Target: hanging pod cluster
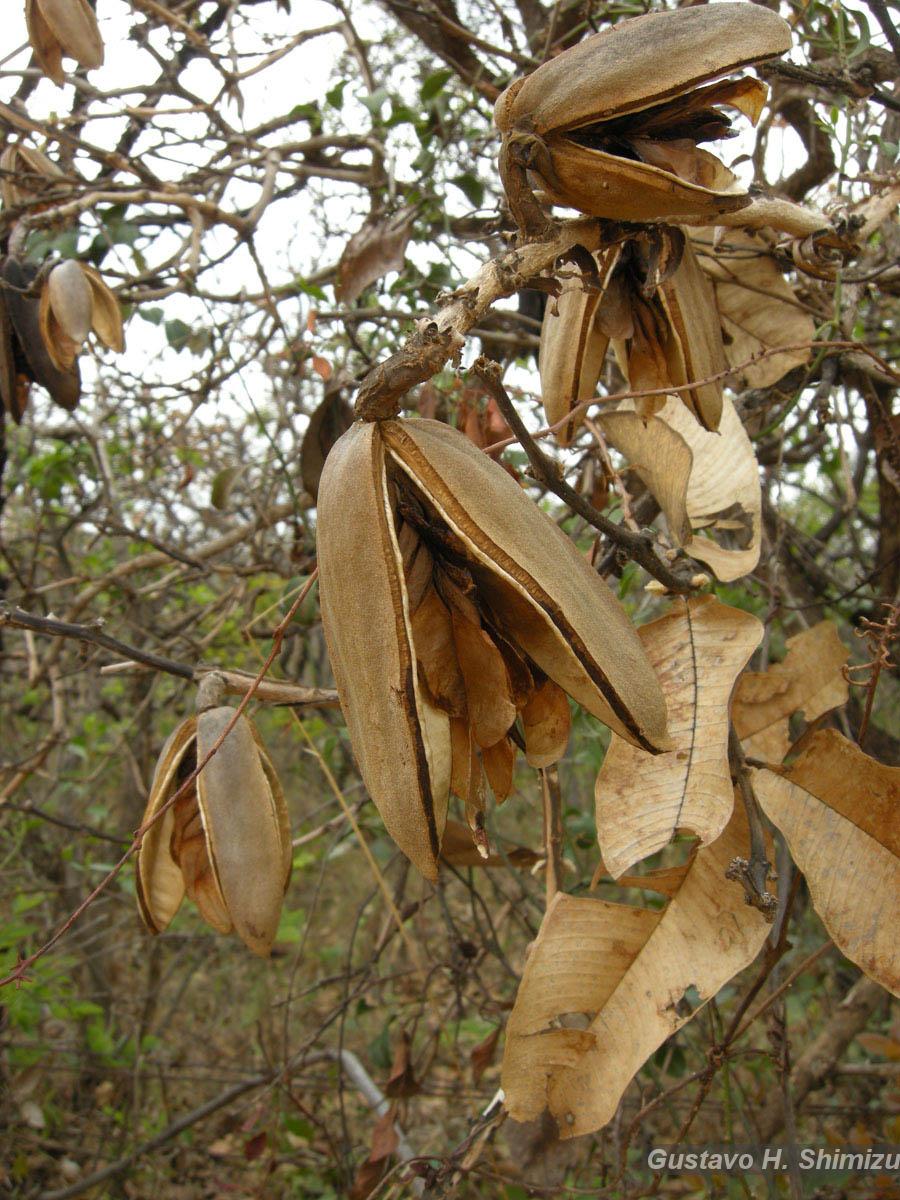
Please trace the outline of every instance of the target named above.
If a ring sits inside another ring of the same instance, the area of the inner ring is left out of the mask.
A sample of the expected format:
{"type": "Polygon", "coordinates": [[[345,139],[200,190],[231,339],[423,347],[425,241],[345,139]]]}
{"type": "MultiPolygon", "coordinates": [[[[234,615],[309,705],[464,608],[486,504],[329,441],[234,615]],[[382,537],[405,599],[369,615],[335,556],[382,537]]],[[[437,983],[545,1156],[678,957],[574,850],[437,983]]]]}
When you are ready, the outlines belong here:
{"type": "Polygon", "coordinates": [[[393,839],[426,877],[435,878],[451,790],[464,801],[477,846],[486,851],[483,824],[485,777],[498,801],[509,794],[517,745],[532,765],[550,765],[564,754],[570,729],[567,695],[632,743],[654,752],[668,747],[665,704],[656,676],[622,607],[568,538],[501,467],[450,426],[423,418],[355,423],[334,445],[325,463],[319,488],[317,542],[323,627],[344,715],[364,782],[393,839]]]}
{"type": "MultiPolygon", "coordinates": [[[[556,432],[560,445],[569,445],[583,415],[572,410],[594,396],[608,347],[612,347],[632,390],[684,387],[677,395],[705,430],[717,430],[722,410],[722,379],[685,386],[721,373],[726,363],[714,291],[683,231],[671,226],[648,226],[597,252],[593,257],[597,268],[585,273],[579,285],[566,287],[555,304],[549,304],[542,326],[539,360],[543,402],[549,424],[564,422],[556,432]]],[[[666,394],[638,398],[635,409],[645,418],[664,407],[666,394]]]]}
{"type": "Polygon", "coordinates": [[[137,858],[137,893],[140,912],[146,926],[154,935],[166,930],[186,895],[193,900],[205,922],[222,935],[234,932],[255,955],[268,956],[279,922],[283,896],[291,876],[292,848],[287,808],[280,784],[253,723],[242,715],[186,793],[168,807],[164,808],[204,760],[234,718],[235,708],[217,705],[183,721],[169,737],[157,763],[143,824],[156,818],[144,834],[137,858]]]}
{"type": "MultiPolygon", "coordinates": [[[[752,292],[748,281],[729,282],[712,237],[689,240],[674,221],[714,225],[750,203],[732,173],[699,144],[732,135],[731,120],[720,107],[737,109],[756,122],[767,96],[765,85],[752,78],[719,79],[736,69],[780,54],[790,48],[790,26],[769,9],[749,3],[721,3],[652,14],[624,21],[584,41],[511,85],[497,102],[495,120],[503,135],[501,171],[512,211],[525,235],[538,235],[547,218],[536,197],[618,222],[605,227],[604,244],[587,262],[574,286],[566,280],[557,302],[548,305],[542,328],[539,362],[544,409],[561,445],[570,444],[583,417],[579,407],[594,397],[608,349],[613,349],[630,391],[656,393],[635,398],[634,409],[645,420],[664,407],[669,389],[707,431],[720,429],[725,372],[730,365],[743,366],[756,351],[803,341],[805,326],[789,308],[792,294],[772,263],[753,251],[748,268],[772,285],[752,292]]],[[[808,355],[802,351],[765,360],[754,376],[772,381],[808,355]]]]}
{"type": "Polygon", "coordinates": [[[26,410],[32,382],[44,387],[54,402],[70,412],[79,403],[81,383],[77,357],[91,331],[104,346],[119,353],[124,349],[123,321],[116,297],[97,271],[75,260],[65,260],[51,268],[41,283],[41,270],[36,264],[9,257],[0,262],[0,398],[4,410],[18,423],[26,410]]]}
{"type": "Polygon", "coordinates": [[[767,8],[744,2],[682,8],[626,20],[587,39],[542,65],[531,75],[513,82],[495,103],[495,122],[503,136],[500,167],[513,214],[527,233],[540,217],[533,193],[536,188],[551,202],[599,217],[635,221],[709,219],[744,207],[750,199],[733,174],[701,144],[732,135],[731,119],[722,108],[737,110],[756,123],[768,92],[754,77],[720,78],[740,69],[782,54],[791,47],[788,23],[767,8]]]}

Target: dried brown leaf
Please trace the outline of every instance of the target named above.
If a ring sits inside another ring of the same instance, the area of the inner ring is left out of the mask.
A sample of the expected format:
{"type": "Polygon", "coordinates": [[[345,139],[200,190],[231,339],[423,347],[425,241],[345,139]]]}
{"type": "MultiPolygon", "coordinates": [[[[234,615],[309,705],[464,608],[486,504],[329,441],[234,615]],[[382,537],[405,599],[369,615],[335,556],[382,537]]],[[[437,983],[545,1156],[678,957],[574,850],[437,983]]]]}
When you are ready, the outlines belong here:
{"type": "Polygon", "coordinates": [[[663,510],[671,536],[688,554],[707,564],[721,581],[732,581],[751,571],[758,563],[761,543],[761,496],[758,465],[751,443],[731,400],[725,395],[719,429],[715,434],[702,429],[681,403],[670,398],[657,416],[644,423],[628,400],[612,412],[602,414],[597,419],[609,441],[623,453],[653,493],[663,510]],[[716,531],[720,541],[706,535],[716,531]]]}
{"type": "Polygon", "coordinates": [[[325,397],[312,414],[302,442],[300,460],[300,470],[303,486],[314,498],[317,494],[319,483],[325,460],[331,448],[340,436],[349,428],[353,421],[353,410],[339,389],[327,391],[325,397]]]}
{"type": "Polygon", "coordinates": [[[900,996],[900,843],[900,768],[886,766],[868,756],[834,729],[816,731],[793,763],[779,772],[766,769],[753,770],[754,789],[765,813],[783,833],[796,863],[805,876],[814,907],[840,950],[867,974],[895,995],[900,996]]]}
{"type": "Polygon", "coordinates": [[[669,753],[653,756],[613,736],[595,785],[596,823],[603,860],[610,874],[616,879],[635,863],[665,846],[677,831],[693,831],[704,845],[715,840],[728,823],[734,803],[728,755],[729,702],[736,679],[762,638],[763,626],[752,614],[724,605],[710,595],[676,603],[668,614],[641,627],[638,632],[659,677],[668,706],[670,732],[675,746],[669,753]]]}
{"type": "Polygon", "coordinates": [[[395,1127],[396,1114],[394,1105],[391,1105],[378,1120],[373,1128],[372,1145],[369,1157],[358,1169],[349,1193],[349,1200],[365,1200],[377,1186],[387,1168],[389,1158],[397,1149],[399,1142],[399,1136],[395,1127]]]}
{"type": "Polygon", "coordinates": [[[498,1026],[470,1052],[470,1060],[474,1083],[478,1084],[487,1069],[494,1061],[502,1027],[498,1026]]]}
{"type": "MultiPolygon", "coordinates": [[[[718,308],[727,338],[724,351],[730,365],[739,366],[761,351],[811,341],[815,335],[815,323],[811,314],[799,301],[762,236],[731,229],[714,247],[712,235],[704,230],[694,234],[700,264],[713,281],[718,308]]],[[[772,385],[790,370],[809,361],[811,349],[800,347],[742,367],[737,377],[741,387],[760,388],[772,385]]]]}
{"type": "Polygon", "coordinates": [[[515,845],[504,845],[501,852],[491,853],[486,859],[473,842],[471,829],[463,823],[448,818],[442,843],[441,858],[455,867],[475,867],[502,868],[512,866],[518,869],[528,870],[542,858],[538,853],[526,847],[515,845]]]}
{"type": "Polygon", "coordinates": [[[790,746],[789,719],[793,714],[802,712],[808,725],[824,714],[846,703],[849,689],[842,670],[850,657],[833,622],[825,620],[787,640],[787,653],[781,662],[773,664],[764,672],[747,672],[739,680],[734,699],[733,716],[736,731],[743,742],[745,751],[752,756],[776,764],[782,761],[790,746]]]}
{"type": "Polygon", "coordinates": [[[391,271],[402,271],[405,263],[405,251],[411,235],[414,212],[410,209],[404,209],[389,218],[382,214],[370,218],[348,241],[339,261],[336,294],[343,303],[352,304],[366,288],[391,271]]]}
{"type": "Polygon", "coordinates": [[[386,1096],[393,1099],[406,1097],[416,1094],[421,1090],[414,1074],[411,1058],[411,1043],[409,1035],[406,1031],[402,1031],[395,1047],[390,1071],[390,1075],[384,1090],[386,1096]]]}
{"type": "Polygon", "coordinates": [[[757,955],[770,929],[763,915],[745,903],[742,887],[723,878],[730,860],[749,853],[749,835],[740,805],[724,833],[715,843],[699,850],[689,864],[680,887],[661,912],[559,893],[551,903],[529,955],[508,1027],[501,1080],[509,1113],[516,1120],[532,1120],[548,1107],[565,1139],[596,1131],[613,1118],[625,1088],[647,1058],[757,955]],[[695,993],[700,1002],[688,1013],[686,993],[695,993]]]}

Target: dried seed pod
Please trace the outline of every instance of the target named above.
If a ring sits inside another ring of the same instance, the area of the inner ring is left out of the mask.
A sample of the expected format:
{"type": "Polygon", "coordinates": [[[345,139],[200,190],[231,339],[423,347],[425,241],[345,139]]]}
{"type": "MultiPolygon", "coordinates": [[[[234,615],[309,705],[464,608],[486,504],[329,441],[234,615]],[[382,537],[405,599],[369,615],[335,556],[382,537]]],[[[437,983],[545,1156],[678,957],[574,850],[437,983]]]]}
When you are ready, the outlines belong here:
{"type": "Polygon", "coordinates": [[[35,195],[55,186],[66,178],[60,168],[41,151],[20,143],[16,143],[5,148],[0,156],[0,197],[7,208],[26,203],[35,195]]]}
{"type": "Polygon", "coordinates": [[[74,260],[66,260],[52,269],[42,290],[39,314],[40,330],[47,352],[55,366],[62,371],[70,368],[92,328],[104,346],[120,352],[125,348],[121,313],[114,295],[96,270],[74,260]]]}
{"type": "MultiPolygon", "coordinates": [[[[542,326],[539,364],[543,402],[549,423],[555,424],[566,417],[578,404],[594,396],[607,348],[611,343],[632,390],[677,387],[721,373],[726,364],[716,300],[709,280],[700,268],[692,247],[678,230],[663,226],[646,230],[596,254],[599,281],[589,285],[586,291],[563,291],[556,312],[549,305],[542,326]]],[[[705,429],[716,430],[722,411],[722,380],[717,380],[676,393],[705,429]]],[[[636,410],[647,417],[664,406],[666,395],[637,399],[636,410]]],[[[577,414],[556,432],[560,445],[568,445],[582,418],[577,414]]]]}
{"type": "Polygon", "coordinates": [[[102,344],[109,349],[119,353],[124,350],[124,337],[121,311],[114,294],[95,269],[84,264],[79,264],[91,289],[92,297],[91,328],[102,344]]]}
{"type": "MultiPolygon", "coordinates": [[[[242,715],[188,793],[167,809],[145,832],[137,858],[137,893],[140,912],[150,932],[161,933],[172,921],[186,893],[196,902],[205,921],[222,934],[234,930],[253,953],[268,956],[278,925],[283,895],[290,877],[292,850],[287,808],[278,778],[251,721],[242,715]]],[[[158,760],[143,822],[158,814],[220,737],[235,714],[233,708],[221,705],[184,720],[168,739],[158,760]]]]}
{"type": "Polygon", "coordinates": [[[720,3],[650,14],[622,22],[584,40],[511,85],[496,102],[495,121],[504,138],[500,169],[518,224],[527,226],[537,207],[528,194],[525,173],[530,170],[553,202],[599,217],[638,221],[712,217],[741,208],[750,200],[730,172],[712,154],[698,148],[698,143],[730,136],[730,121],[717,106],[736,108],[755,122],[767,95],[764,85],[752,78],[710,83],[733,70],[780,55],[791,47],[788,23],[766,8],[748,3],[720,3]]]}
{"type": "Polygon", "coordinates": [[[25,11],[28,36],[36,59],[42,71],[58,85],[65,83],[65,74],[62,68],[62,56],[74,58],[84,69],[95,69],[101,66],[104,58],[103,45],[94,11],[86,0],[26,0],[25,11]]]}
{"type": "Polygon", "coordinates": [[[90,331],[93,304],[91,288],[79,263],[73,260],[66,260],[52,269],[41,292],[39,315],[40,332],[49,355],[57,369],[66,370],[72,365],[90,331]]]}
{"type": "Polygon", "coordinates": [[[53,401],[68,411],[74,410],[80,398],[80,376],[76,362],[66,369],[60,369],[49,354],[41,332],[40,302],[27,294],[37,275],[37,266],[8,257],[0,265],[0,306],[4,307],[7,320],[0,322],[0,336],[3,340],[2,357],[6,364],[0,371],[4,407],[19,421],[24,411],[31,383],[35,382],[46,388],[53,401]],[[9,395],[10,377],[15,381],[14,393],[9,395]]]}
{"type": "MultiPolygon", "coordinates": [[[[504,733],[534,692],[534,679],[545,676],[632,743],[654,751],[667,747],[665,705],[659,685],[624,610],[571,542],[506,473],[459,432],[437,421],[413,419],[357,423],[337,441],[323,469],[318,498],[318,556],[323,627],[345,717],[364,781],[396,843],[426,876],[435,878],[450,789],[464,799],[477,842],[484,850],[482,763],[498,798],[509,792],[514,747],[504,745],[504,733]],[[424,560],[415,543],[426,543],[432,581],[416,582],[417,604],[410,603],[415,567],[424,560]]],[[[565,748],[559,708],[547,697],[557,759],[565,748]]],[[[535,756],[550,752],[545,734],[535,756]]]]}
{"type": "MultiPolygon", "coordinates": [[[[610,289],[610,281],[622,253],[617,245],[596,254],[600,284],[590,287],[567,287],[553,305],[552,300],[547,306],[542,323],[538,364],[541,382],[542,399],[548,423],[554,425],[563,420],[577,404],[594,397],[609,343],[609,336],[595,320],[601,298],[610,289]]],[[[567,446],[575,435],[581,419],[575,416],[555,432],[559,445],[567,446]]]]}

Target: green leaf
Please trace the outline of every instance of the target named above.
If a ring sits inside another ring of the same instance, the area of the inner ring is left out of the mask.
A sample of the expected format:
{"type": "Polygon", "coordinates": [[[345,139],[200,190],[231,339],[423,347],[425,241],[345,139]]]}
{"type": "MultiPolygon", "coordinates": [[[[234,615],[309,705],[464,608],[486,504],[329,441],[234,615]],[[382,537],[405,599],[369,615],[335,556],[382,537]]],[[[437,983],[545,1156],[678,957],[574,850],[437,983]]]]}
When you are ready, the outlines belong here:
{"type": "Polygon", "coordinates": [[[360,96],[360,101],[375,118],[380,117],[381,111],[384,104],[389,98],[389,94],[386,88],[380,87],[368,95],[360,96]]]}
{"type": "Polygon", "coordinates": [[[174,349],[179,352],[186,348],[193,332],[190,326],[176,318],[165,322],[165,332],[168,343],[174,349]]]}
{"type": "Polygon", "coordinates": [[[448,69],[440,69],[427,77],[420,88],[420,98],[426,102],[432,99],[442,91],[446,84],[453,74],[452,70],[448,69]]]}
{"type": "Polygon", "coordinates": [[[871,43],[871,35],[869,25],[865,18],[860,12],[855,11],[851,14],[859,29],[860,36],[858,41],[848,55],[848,61],[860,56],[866,52],[869,48],[871,43]]]}
{"type": "Polygon", "coordinates": [[[327,104],[331,107],[340,110],[343,104],[343,96],[344,90],[347,84],[347,80],[342,80],[326,93],[325,98],[327,104]]]}
{"type": "Polygon", "coordinates": [[[303,278],[298,276],[294,282],[298,291],[315,299],[320,300],[326,300],[326,295],[322,288],[314,284],[307,283],[303,278]]]}
{"type": "Polygon", "coordinates": [[[105,1026],[101,1020],[97,1019],[90,1022],[85,1031],[85,1037],[87,1045],[91,1052],[104,1059],[109,1060],[115,1058],[115,1041],[111,1033],[105,1026]]]}
{"type": "Polygon", "coordinates": [[[285,1114],[282,1119],[282,1123],[285,1130],[297,1137],[307,1140],[311,1140],[314,1135],[314,1128],[309,1122],[291,1114],[285,1114]]]}
{"type": "Polygon", "coordinates": [[[392,1053],[390,1041],[389,1021],[377,1036],[369,1043],[368,1056],[373,1065],[385,1070],[390,1068],[392,1061],[392,1053]]]}
{"type": "Polygon", "coordinates": [[[484,186],[472,173],[465,173],[448,181],[454,186],[458,188],[475,208],[481,208],[484,198],[484,186]]]}
{"type": "Polygon", "coordinates": [[[244,471],[244,465],[234,465],[222,469],[213,478],[211,490],[211,503],[214,508],[221,511],[227,506],[228,500],[235,483],[244,471]]]}

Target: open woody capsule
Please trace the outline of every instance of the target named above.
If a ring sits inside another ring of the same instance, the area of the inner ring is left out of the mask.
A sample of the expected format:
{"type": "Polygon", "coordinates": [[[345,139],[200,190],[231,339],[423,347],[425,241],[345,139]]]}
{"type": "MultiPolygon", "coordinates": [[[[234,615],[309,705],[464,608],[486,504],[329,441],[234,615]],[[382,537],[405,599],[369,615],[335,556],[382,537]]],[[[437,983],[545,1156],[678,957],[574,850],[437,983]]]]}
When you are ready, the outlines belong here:
{"type": "MultiPolygon", "coordinates": [[[[292,849],[287,809],[280,783],[252,722],[242,715],[187,792],[159,816],[144,834],[137,858],[137,896],[142,919],[152,933],[163,933],[177,912],[186,894],[195,902],[204,920],[220,934],[235,932],[254,954],[268,956],[279,923],[282,901],[291,873],[292,849]]],[[[159,813],[208,754],[235,715],[232,706],[216,706],[184,720],[169,737],[158,759],[143,822],[159,813]]]]}
{"type": "Polygon", "coordinates": [[[744,2],[706,5],[650,14],[625,21],[588,38],[539,67],[533,74],[513,82],[495,103],[495,123],[503,135],[501,170],[515,215],[516,199],[512,179],[516,169],[530,171],[551,201],[599,217],[635,221],[710,217],[744,207],[750,199],[732,173],[699,143],[731,136],[731,121],[719,106],[740,110],[756,123],[768,93],[764,83],[749,77],[713,82],[737,69],[775,57],[791,48],[789,24],[767,8],[744,2]]]}
{"type": "Polygon", "coordinates": [[[570,733],[567,694],[632,743],[654,752],[668,747],[665,703],[656,676],[622,607],[565,534],[525,494],[513,479],[459,432],[438,421],[413,419],[355,423],[336,443],[325,462],[318,497],[318,558],[323,628],[343,710],[362,777],[393,839],[423,874],[434,880],[451,789],[463,799],[476,842],[483,850],[484,775],[498,801],[510,793],[517,742],[533,765],[549,765],[563,755],[570,733]]]}
{"type": "MultiPolygon", "coordinates": [[[[716,378],[727,366],[713,286],[698,263],[692,245],[678,228],[667,226],[649,226],[594,254],[596,274],[575,287],[567,286],[555,305],[549,304],[542,323],[539,365],[543,402],[548,421],[554,425],[570,416],[555,434],[560,445],[569,445],[584,415],[572,411],[595,394],[607,349],[611,344],[631,390],[648,390],[670,386],[685,388],[677,394],[705,430],[717,430],[722,410],[722,380],[716,378]]],[[[635,409],[646,418],[665,406],[666,394],[637,398],[635,409]]]]}

